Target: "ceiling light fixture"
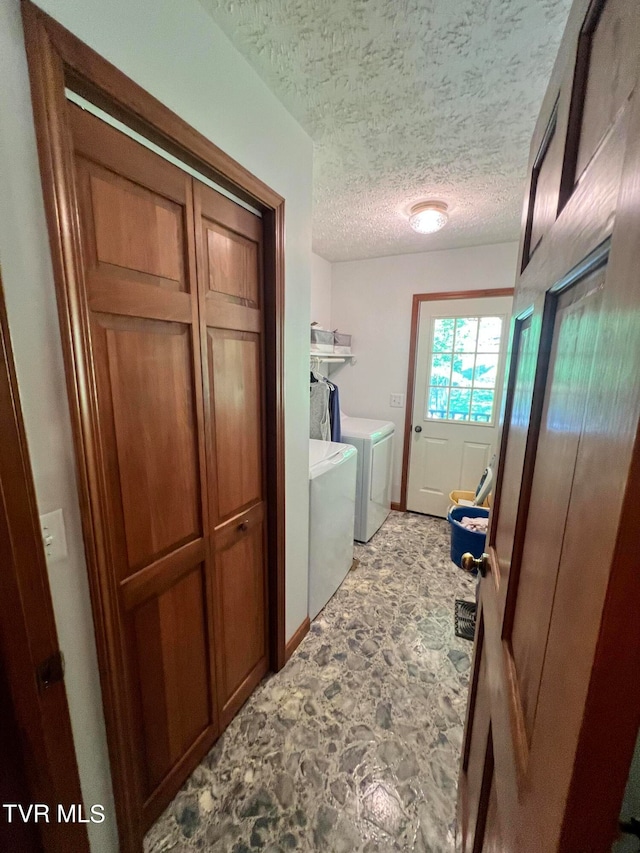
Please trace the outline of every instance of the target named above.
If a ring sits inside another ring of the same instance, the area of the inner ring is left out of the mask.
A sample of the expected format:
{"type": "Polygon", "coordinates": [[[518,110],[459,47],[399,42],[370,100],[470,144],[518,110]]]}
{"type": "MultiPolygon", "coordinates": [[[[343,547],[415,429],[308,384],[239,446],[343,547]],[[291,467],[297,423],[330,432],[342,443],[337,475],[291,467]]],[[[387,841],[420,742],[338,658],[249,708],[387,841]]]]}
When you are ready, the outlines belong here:
{"type": "Polygon", "coordinates": [[[414,230],[419,233],[426,234],[436,232],[445,226],[448,220],[448,216],[447,211],[448,207],[446,203],[437,201],[425,201],[412,206],[410,210],[409,223],[414,230]]]}

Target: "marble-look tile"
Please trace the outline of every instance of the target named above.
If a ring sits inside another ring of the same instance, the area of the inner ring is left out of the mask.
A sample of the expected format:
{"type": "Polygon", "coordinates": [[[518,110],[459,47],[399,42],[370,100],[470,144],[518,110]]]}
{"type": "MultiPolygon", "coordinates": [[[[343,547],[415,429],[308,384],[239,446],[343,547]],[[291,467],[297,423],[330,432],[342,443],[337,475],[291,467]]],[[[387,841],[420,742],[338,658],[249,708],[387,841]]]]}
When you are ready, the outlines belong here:
{"type": "Polygon", "coordinates": [[[456,790],[472,645],[453,636],[454,598],[474,599],[474,581],[449,562],[449,526],[443,521],[419,515],[393,513],[369,543],[355,548],[361,562],[311,626],[311,631],[282,672],[265,679],[145,838],[145,853],[203,850],[215,853],[284,853],[291,850],[337,853],[408,851],[435,853],[454,850],[456,790]]]}

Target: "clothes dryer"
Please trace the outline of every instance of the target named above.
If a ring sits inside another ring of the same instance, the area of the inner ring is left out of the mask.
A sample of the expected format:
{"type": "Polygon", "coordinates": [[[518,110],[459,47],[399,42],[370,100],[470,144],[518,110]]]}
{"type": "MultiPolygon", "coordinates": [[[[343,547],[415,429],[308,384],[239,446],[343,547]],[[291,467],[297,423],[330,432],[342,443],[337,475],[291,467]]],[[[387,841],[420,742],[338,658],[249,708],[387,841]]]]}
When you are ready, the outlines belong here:
{"type": "Polygon", "coordinates": [[[354,537],[357,541],[367,542],[380,527],[390,513],[393,452],[393,442],[395,426],[392,422],[350,417],[341,415],[342,437],[345,442],[357,448],[358,472],[357,480],[354,537]]]}

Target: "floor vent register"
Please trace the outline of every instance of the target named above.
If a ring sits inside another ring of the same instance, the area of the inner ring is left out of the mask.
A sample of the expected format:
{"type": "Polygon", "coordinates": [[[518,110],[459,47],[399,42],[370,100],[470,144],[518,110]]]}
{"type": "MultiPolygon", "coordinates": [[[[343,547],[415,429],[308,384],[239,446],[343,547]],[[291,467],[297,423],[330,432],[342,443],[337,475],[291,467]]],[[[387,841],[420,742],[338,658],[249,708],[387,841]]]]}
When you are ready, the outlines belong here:
{"type": "Polygon", "coordinates": [[[473,642],[475,633],[476,613],[477,606],[475,602],[471,602],[458,599],[455,600],[455,634],[459,637],[473,642]]]}

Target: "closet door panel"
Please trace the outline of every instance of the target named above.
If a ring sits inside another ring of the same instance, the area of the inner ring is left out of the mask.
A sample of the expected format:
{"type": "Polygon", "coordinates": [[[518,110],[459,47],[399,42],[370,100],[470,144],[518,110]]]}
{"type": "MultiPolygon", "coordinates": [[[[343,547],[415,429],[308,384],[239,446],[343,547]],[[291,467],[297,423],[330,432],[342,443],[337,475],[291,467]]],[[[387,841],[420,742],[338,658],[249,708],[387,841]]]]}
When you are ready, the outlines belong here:
{"type": "Polygon", "coordinates": [[[191,177],[75,105],[69,107],[73,134],[86,301],[89,322],[88,367],[93,379],[100,499],[95,515],[104,552],[102,567],[117,603],[109,629],[116,633],[121,650],[122,693],[116,698],[126,715],[136,767],[138,805],[145,828],[157,817],[218,735],[213,615],[214,573],[210,542],[200,336],[191,177]]]}
{"type": "Polygon", "coordinates": [[[220,667],[219,692],[222,724],[226,725],[245,700],[247,685],[255,686],[268,669],[267,652],[266,616],[267,602],[265,576],[263,565],[264,539],[264,519],[262,507],[258,506],[250,514],[239,516],[221,530],[216,543],[217,594],[220,624],[219,641],[220,667]]]}
{"type": "Polygon", "coordinates": [[[99,167],[94,167],[90,179],[90,187],[93,209],[97,260],[101,264],[110,264],[126,269],[139,271],[173,283],[176,289],[184,289],[185,280],[183,262],[182,215],[179,205],[165,198],[160,198],[155,194],[99,167]]]}
{"type": "Polygon", "coordinates": [[[206,249],[208,265],[208,287],[209,291],[235,297],[245,305],[259,306],[259,266],[258,243],[240,235],[211,221],[206,221],[206,249]]]}
{"type": "Polygon", "coordinates": [[[212,532],[216,577],[216,644],[220,717],[222,726],[227,725],[268,669],[267,618],[264,480],[264,341],[263,336],[262,219],[194,180],[200,314],[203,325],[205,409],[207,424],[210,522],[212,532]]]}
{"type": "Polygon", "coordinates": [[[92,163],[99,169],[103,168],[112,175],[130,181],[134,192],[146,189],[159,195],[153,202],[163,205],[168,201],[174,201],[178,206],[182,218],[186,192],[185,187],[191,182],[184,172],[91,114],[69,101],[68,106],[73,135],[73,143],[75,154],[92,163]],[[96,145],[98,133],[102,136],[101,144],[96,145]]]}
{"type": "Polygon", "coordinates": [[[194,392],[193,385],[191,328],[181,324],[103,315],[97,320],[104,338],[104,355],[108,368],[108,383],[102,390],[103,396],[110,395],[127,555],[126,577],[179,546],[202,535],[200,489],[194,392]]]}
{"type": "Polygon", "coordinates": [[[204,604],[206,587],[201,564],[159,596],[152,596],[131,615],[138,668],[140,702],[147,772],[147,795],[151,794],[178,760],[190,749],[209,724],[207,625],[204,604]]]}
{"type": "Polygon", "coordinates": [[[254,334],[216,329],[210,329],[208,333],[209,363],[212,390],[211,399],[211,417],[215,438],[216,473],[217,477],[217,520],[221,520],[262,499],[261,409],[260,338],[254,334]]]}

